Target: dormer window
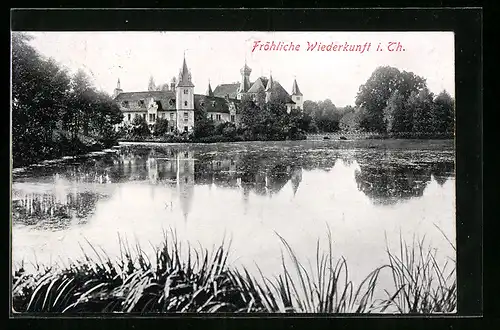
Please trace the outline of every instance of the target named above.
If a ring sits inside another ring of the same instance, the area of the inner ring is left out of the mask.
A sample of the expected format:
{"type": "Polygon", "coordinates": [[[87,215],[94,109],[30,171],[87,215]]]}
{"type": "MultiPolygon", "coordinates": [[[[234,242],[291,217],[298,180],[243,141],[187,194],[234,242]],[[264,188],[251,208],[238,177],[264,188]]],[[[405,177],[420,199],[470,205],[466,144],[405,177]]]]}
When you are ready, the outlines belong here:
{"type": "Polygon", "coordinates": [[[172,106],[175,104],[175,99],[170,99],[169,101],[169,105],[172,106]]]}
{"type": "Polygon", "coordinates": [[[202,101],[201,103],[200,101],[200,106],[204,107],[205,105],[206,104],[202,101]]]}
{"type": "Polygon", "coordinates": [[[144,100],[140,100],[139,99],[138,104],[140,107],[144,107],[144,103],[145,105],[144,100]]]}
{"type": "Polygon", "coordinates": [[[188,89],[184,89],[184,94],[187,95],[188,93],[188,89]]]}
{"type": "Polygon", "coordinates": [[[215,101],[212,101],[212,107],[215,107],[215,101]]]}
{"type": "Polygon", "coordinates": [[[129,101],[123,101],[122,105],[126,108],[130,107],[129,106],[129,101]]]}

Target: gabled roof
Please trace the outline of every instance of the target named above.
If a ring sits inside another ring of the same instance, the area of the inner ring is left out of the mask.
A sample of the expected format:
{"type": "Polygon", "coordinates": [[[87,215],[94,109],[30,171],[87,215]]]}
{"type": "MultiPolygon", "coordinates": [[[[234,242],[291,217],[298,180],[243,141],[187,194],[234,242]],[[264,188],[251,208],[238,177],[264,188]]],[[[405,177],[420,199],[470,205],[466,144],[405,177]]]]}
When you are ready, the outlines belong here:
{"type": "Polygon", "coordinates": [[[263,82],[261,78],[258,78],[251,87],[248,91],[248,93],[257,93],[260,91],[264,91],[265,89],[264,83],[263,82]]]}
{"type": "Polygon", "coordinates": [[[214,96],[219,97],[223,97],[223,98],[227,95],[229,95],[229,98],[236,99],[238,90],[240,83],[234,83],[230,84],[222,84],[217,86],[214,91],[214,96]]]}
{"type": "Polygon", "coordinates": [[[300,90],[296,81],[296,79],[294,79],[292,90],[292,95],[296,95],[300,96],[304,95],[300,92],[300,90]]]}
{"type": "Polygon", "coordinates": [[[293,101],[288,93],[281,85],[278,81],[272,81],[271,77],[267,87],[270,88],[265,91],[270,92],[274,101],[279,101],[284,103],[295,104],[295,102],[293,101]],[[271,81],[272,83],[272,87],[269,86],[271,86],[271,81]]]}
{"type": "Polygon", "coordinates": [[[183,64],[181,71],[179,75],[179,80],[177,84],[178,87],[194,87],[194,85],[191,80],[191,76],[189,70],[188,70],[185,58],[184,57],[183,64]]]}
{"type": "Polygon", "coordinates": [[[129,108],[120,108],[124,111],[138,111],[145,110],[145,108],[138,106],[136,102],[140,100],[145,100],[148,98],[152,98],[156,101],[159,101],[161,105],[161,110],[168,110],[172,111],[176,109],[175,98],[174,92],[170,91],[145,91],[141,92],[123,92],[117,95],[114,101],[120,103],[124,101],[134,102],[131,104],[129,104],[129,108]]]}

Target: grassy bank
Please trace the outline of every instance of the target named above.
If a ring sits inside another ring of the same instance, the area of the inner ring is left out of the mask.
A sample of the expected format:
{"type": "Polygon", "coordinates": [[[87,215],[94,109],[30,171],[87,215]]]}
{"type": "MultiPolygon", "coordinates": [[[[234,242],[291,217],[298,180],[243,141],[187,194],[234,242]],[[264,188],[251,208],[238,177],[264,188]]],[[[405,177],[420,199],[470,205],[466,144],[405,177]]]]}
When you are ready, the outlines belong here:
{"type": "Polygon", "coordinates": [[[18,313],[63,313],[74,314],[91,312],[106,313],[228,312],[233,313],[251,312],[282,313],[312,312],[323,313],[444,313],[455,312],[457,295],[455,275],[455,260],[451,261],[452,265],[440,265],[436,259],[436,250],[424,247],[424,239],[408,245],[402,238],[400,248],[397,253],[387,249],[387,263],[371,271],[356,288],[349,278],[347,262],[343,257],[335,258],[330,234],[326,250],[317,242],[315,259],[306,263],[298,259],[291,246],[278,235],[283,245],[282,270],[278,276],[271,278],[264,275],[254,276],[247,269],[227,264],[230,242],[222,242],[219,247],[211,250],[183,245],[171,231],[166,235],[162,245],[155,249],[154,257],[151,261],[139,245],[132,247],[126,242],[119,240],[121,254],[115,261],[89,244],[81,259],[67,266],[57,265],[44,266],[36,264],[37,272],[33,274],[26,272],[21,265],[14,272],[12,287],[13,299],[13,310],[18,313]],[[381,276],[388,276],[393,279],[394,289],[390,292],[385,290],[386,297],[375,299],[374,294],[381,276]]]}

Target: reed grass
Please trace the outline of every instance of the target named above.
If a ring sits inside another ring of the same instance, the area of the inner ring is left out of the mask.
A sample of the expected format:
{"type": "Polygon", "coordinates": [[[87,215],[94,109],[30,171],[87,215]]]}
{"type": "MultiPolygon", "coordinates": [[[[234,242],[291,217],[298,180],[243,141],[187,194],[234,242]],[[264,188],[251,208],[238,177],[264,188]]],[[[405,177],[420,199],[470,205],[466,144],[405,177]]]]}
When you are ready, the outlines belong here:
{"type": "Polygon", "coordinates": [[[331,234],[328,228],[328,247],[323,249],[318,239],[316,246],[316,256],[314,260],[301,261],[286,240],[277,234],[283,246],[280,275],[266,278],[257,265],[258,277],[244,267],[236,267],[227,263],[231,242],[224,239],[220,245],[209,250],[201,247],[193,248],[190,244],[184,245],[178,240],[174,231],[165,232],[161,246],[153,247],[154,257],[150,258],[138,243],[133,246],[119,236],[120,255],[114,259],[88,242],[88,248],[82,248],[82,258],[67,265],[56,264],[49,266],[35,265],[36,273],[27,273],[21,264],[14,273],[12,289],[13,295],[12,306],[15,313],[58,313],[73,314],[93,312],[98,313],[164,313],[179,312],[214,313],[218,312],[231,313],[437,313],[455,312],[457,295],[454,269],[438,264],[435,249],[424,249],[424,239],[409,246],[401,237],[399,255],[387,248],[388,263],[372,270],[356,288],[350,278],[347,262],[343,257],[335,258],[331,234]],[[382,273],[393,278],[394,292],[385,291],[386,299],[374,299],[374,293],[382,273]]]}

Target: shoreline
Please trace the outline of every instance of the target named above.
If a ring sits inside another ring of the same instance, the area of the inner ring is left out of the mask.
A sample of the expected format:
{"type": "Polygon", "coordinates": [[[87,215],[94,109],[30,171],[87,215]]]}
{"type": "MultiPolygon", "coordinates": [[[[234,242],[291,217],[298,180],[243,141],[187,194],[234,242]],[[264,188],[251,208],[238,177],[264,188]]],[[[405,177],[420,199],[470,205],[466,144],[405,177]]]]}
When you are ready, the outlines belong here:
{"type": "Polygon", "coordinates": [[[119,238],[122,254],[113,261],[104,251],[100,252],[89,243],[89,248],[83,249],[81,258],[66,266],[37,264],[38,271],[30,275],[20,265],[16,270],[12,264],[12,292],[14,313],[75,313],[82,312],[105,313],[138,313],[189,312],[214,313],[219,312],[320,313],[455,313],[457,296],[455,269],[447,269],[437,262],[434,254],[423,250],[422,241],[414,242],[410,245],[401,238],[401,251],[392,252],[388,247],[386,262],[370,272],[359,285],[354,285],[349,276],[347,261],[341,256],[333,255],[331,235],[325,246],[320,251],[318,242],[317,256],[311,256],[310,260],[316,260],[317,265],[306,266],[306,260],[298,260],[293,249],[280,235],[276,235],[283,245],[282,274],[272,279],[264,274],[254,275],[245,268],[227,264],[231,244],[224,241],[210,251],[204,247],[195,248],[178,241],[175,232],[171,230],[164,236],[164,242],[154,248],[156,258],[148,259],[140,246],[133,247],[119,238]],[[374,297],[375,290],[380,290],[379,280],[382,276],[393,280],[394,288],[389,290],[385,299],[374,297]],[[420,259],[404,259],[407,253],[421,255],[420,259]],[[451,279],[445,282],[437,281],[449,275],[451,279]],[[415,290],[421,290],[419,294],[414,295],[415,290]]]}

